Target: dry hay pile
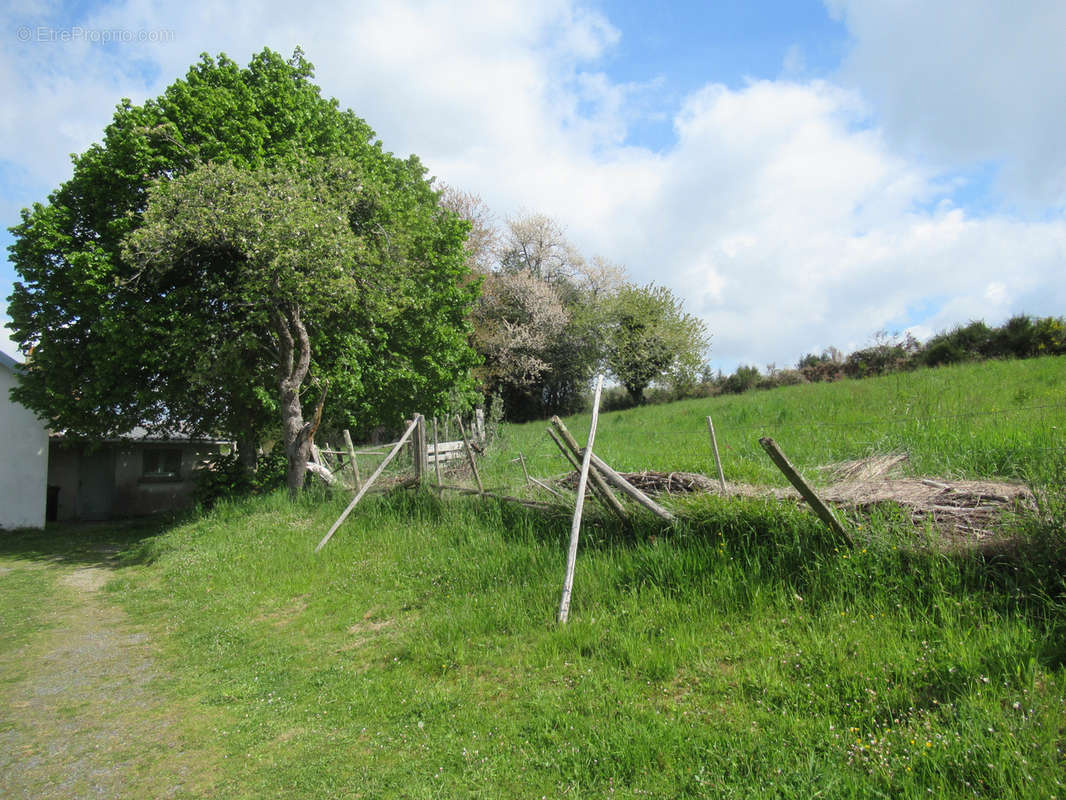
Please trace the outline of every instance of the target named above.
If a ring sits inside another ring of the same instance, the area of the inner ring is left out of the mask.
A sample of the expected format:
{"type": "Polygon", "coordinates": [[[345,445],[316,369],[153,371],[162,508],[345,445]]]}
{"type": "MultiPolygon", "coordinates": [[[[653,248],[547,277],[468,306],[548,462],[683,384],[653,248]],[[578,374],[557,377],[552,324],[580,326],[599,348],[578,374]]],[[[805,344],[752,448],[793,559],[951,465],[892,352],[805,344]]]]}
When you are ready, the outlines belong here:
{"type": "Polygon", "coordinates": [[[921,526],[929,522],[943,532],[971,539],[987,539],[994,535],[997,523],[1005,512],[1013,512],[1035,508],[1034,498],[1026,486],[1016,483],[985,481],[895,477],[890,476],[907,458],[906,454],[892,454],[843,463],[820,468],[836,481],[818,492],[826,502],[858,512],[869,512],[880,504],[893,503],[908,511],[914,524],[921,526]]]}
{"type": "MultiPolygon", "coordinates": [[[[823,501],[846,511],[865,514],[884,504],[894,504],[907,511],[916,527],[931,523],[943,533],[968,539],[987,539],[994,536],[997,522],[1005,512],[1019,511],[1036,507],[1031,493],[1024,485],[1003,482],[897,477],[890,476],[907,458],[906,454],[897,453],[828,465],[817,470],[829,476],[830,484],[816,487],[816,492],[823,501]]],[[[696,473],[643,471],[638,473],[623,473],[623,477],[649,495],[668,493],[723,493],[718,481],[696,473]]],[[[725,494],[729,496],[758,497],[772,496],[782,501],[803,502],[795,489],[774,489],[746,484],[727,483],[725,494]]],[[[570,488],[576,487],[577,473],[571,473],[562,482],[570,488]]]]}
{"type": "Polygon", "coordinates": [[[881,504],[894,503],[909,512],[912,520],[918,526],[930,521],[941,531],[970,538],[985,539],[994,535],[997,522],[1004,513],[1035,507],[1033,497],[1026,487],[1018,484],[983,481],[944,481],[910,478],[886,479],[872,481],[836,484],[819,490],[819,496],[828,503],[860,512],[868,512],[881,504]]]}
{"type": "MultiPolygon", "coordinates": [[[[680,472],[665,473],[646,470],[638,473],[618,473],[629,483],[649,495],[708,492],[721,491],[718,482],[698,473],[680,472]]],[[[555,484],[570,490],[575,490],[578,482],[578,472],[570,472],[555,480],[555,484]]]]}

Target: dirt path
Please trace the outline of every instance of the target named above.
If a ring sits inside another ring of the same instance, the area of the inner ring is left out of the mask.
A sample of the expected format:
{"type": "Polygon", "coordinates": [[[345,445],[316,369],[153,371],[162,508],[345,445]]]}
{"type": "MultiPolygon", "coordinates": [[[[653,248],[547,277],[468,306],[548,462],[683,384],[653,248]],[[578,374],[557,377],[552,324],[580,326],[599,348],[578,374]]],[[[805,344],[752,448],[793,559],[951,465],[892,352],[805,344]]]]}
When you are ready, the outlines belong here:
{"type": "Polygon", "coordinates": [[[180,708],[161,691],[169,679],[157,660],[150,634],[133,626],[124,612],[101,590],[114,574],[108,566],[74,566],[52,562],[5,560],[0,581],[19,570],[54,570],[56,593],[40,600],[47,604],[42,625],[23,645],[0,655],[0,778],[0,796],[7,798],[166,798],[210,796],[212,759],[190,739],[189,710],[180,708]]]}

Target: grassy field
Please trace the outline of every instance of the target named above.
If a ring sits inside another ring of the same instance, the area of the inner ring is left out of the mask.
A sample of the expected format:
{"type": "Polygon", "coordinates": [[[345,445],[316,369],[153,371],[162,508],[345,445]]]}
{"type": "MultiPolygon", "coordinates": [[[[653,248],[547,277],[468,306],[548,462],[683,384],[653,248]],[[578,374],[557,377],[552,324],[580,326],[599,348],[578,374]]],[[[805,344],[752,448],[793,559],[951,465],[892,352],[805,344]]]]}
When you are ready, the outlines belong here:
{"type": "MultiPolygon", "coordinates": [[[[950,477],[993,477],[1027,480],[1053,479],[1054,455],[1063,451],[1066,428],[1066,356],[1022,361],[997,361],[889,375],[881,378],[804,385],[634,409],[602,415],[595,450],[611,465],[626,471],[652,470],[715,473],[705,418],[712,415],[727,480],[782,486],[787,484],[757,443],[760,436],[772,436],[800,470],[827,463],[895,452],[909,453],[911,474],[950,477]]],[[[486,472],[496,482],[522,481],[518,466],[507,462],[521,451],[534,475],[560,473],[565,467],[542,422],[504,428],[505,446],[486,472]]],[[[582,444],[589,426],[586,415],[566,422],[582,444]]]]}
{"type": "MultiPolygon", "coordinates": [[[[866,520],[855,551],[839,551],[810,513],[778,503],[708,497],[674,503],[684,519],[671,529],[644,518],[629,532],[592,513],[583,537],[570,624],[555,624],[570,519],[482,501],[411,492],[369,498],[318,556],[311,551],[347,500],[310,493],[293,505],[281,494],[230,503],[125,542],[107,596],[162,643],[161,657],[176,677],[164,690],[213,721],[197,740],[211,766],[212,797],[596,798],[607,797],[1063,797],[1066,737],[1066,606],[1062,437],[1066,400],[1063,358],[922,372],[873,381],[802,387],[603,415],[597,449],[618,468],[712,471],[703,416],[713,414],[731,480],[781,483],[754,440],[772,434],[799,467],[904,448],[914,473],[1034,479],[1044,502],[1042,515],[1003,521],[1011,545],[992,550],[942,549],[887,510],[866,520]]],[[[510,459],[523,451],[534,475],[564,471],[540,424],[505,428],[501,447],[484,464],[490,483],[515,485],[522,473],[510,459]]],[[[22,584],[0,580],[0,608],[12,608],[11,642],[22,642],[40,622],[22,584]]],[[[11,560],[54,547],[47,534],[8,538],[3,553],[11,560]]],[[[586,424],[572,419],[574,434],[583,438],[586,424]]]]}

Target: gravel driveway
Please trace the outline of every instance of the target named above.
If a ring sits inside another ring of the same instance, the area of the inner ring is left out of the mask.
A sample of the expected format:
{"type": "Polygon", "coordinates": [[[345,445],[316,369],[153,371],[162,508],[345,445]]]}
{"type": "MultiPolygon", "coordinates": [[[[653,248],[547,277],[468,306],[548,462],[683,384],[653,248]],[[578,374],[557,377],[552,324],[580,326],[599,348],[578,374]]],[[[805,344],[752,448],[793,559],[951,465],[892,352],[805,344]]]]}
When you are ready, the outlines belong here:
{"type": "Polygon", "coordinates": [[[165,798],[210,796],[211,761],[187,732],[195,706],[170,700],[165,690],[170,680],[155,654],[151,634],[136,627],[103,589],[114,573],[104,557],[101,565],[77,566],[55,561],[2,559],[0,582],[24,570],[52,570],[54,594],[43,598],[43,622],[22,645],[0,655],[0,798],[165,798]]]}

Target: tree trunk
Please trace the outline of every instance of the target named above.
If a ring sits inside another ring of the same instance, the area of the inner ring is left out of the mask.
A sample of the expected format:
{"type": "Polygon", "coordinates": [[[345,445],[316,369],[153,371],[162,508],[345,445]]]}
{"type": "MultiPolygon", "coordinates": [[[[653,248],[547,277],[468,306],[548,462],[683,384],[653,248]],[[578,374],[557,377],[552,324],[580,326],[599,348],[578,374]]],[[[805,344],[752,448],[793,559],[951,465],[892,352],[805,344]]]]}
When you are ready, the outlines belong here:
{"type": "Polygon", "coordinates": [[[644,404],[644,396],[645,384],[626,383],[625,386],[634,404],[638,406],[644,404]]]}
{"type": "Polygon", "coordinates": [[[237,455],[242,468],[246,475],[254,475],[257,467],[259,444],[258,436],[253,431],[243,431],[238,433],[236,441],[237,455]]]}
{"type": "Polygon", "coordinates": [[[308,373],[310,362],[310,343],[306,328],[300,319],[299,307],[295,304],[289,304],[273,311],[272,316],[279,343],[280,360],[278,372],[283,440],[288,461],[286,482],[291,496],[295,498],[303,486],[311,441],[312,424],[303,422],[300,389],[308,373]]]}

